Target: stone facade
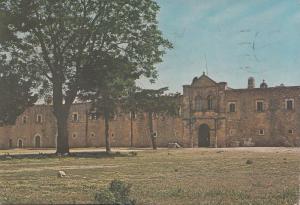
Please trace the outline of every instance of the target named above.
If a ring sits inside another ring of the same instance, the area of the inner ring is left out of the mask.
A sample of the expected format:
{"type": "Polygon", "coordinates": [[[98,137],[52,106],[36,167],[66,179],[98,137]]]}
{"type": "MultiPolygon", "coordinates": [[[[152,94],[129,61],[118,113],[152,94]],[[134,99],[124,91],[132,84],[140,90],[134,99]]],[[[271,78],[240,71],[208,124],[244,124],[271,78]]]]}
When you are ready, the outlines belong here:
{"type": "Polygon", "coordinates": [[[300,146],[300,86],[292,86],[286,87],[282,85],[277,87],[268,87],[264,81],[259,88],[255,88],[255,82],[253,78],[249,78],[247,89],[232,89],[228,87],[226,82],[217,83],[204,74],[199,78],[194,78],[192,84],[183,86],[183,117],[185,146],[195,147],[205,145],[205,143],[200,144],[202,139],[208,138],[207,146],[214,147],[243,146],[300,146]],[[204,130],[208,128],[208,133],[204,130]]]}
{"type": "MultiPolygon", "coordinates": [[[[31,148],[35,148],[39,147],[44,148],[52,148],[56,146],[56,135],[57,137],[56,121],[52,111],[52,105],[36,105],[30,108],[29,108],[20,116],[18,118],[14,126],[8,126],[0,127],[0,149],[14,148],[18,147],[31,148]]],[[[90,103],[81,103],[79,104],[75,104],[71,107],[68,126],[69,134],[69,141],[70,147],[101,147],[105,146],[104,127],[104,121],[101,117],[95,118],[91,115],[89,115],[90,107],[90,103]]],[[[132,130],[131,127],[131,118],[129,113],[119,113],[110,123],[110,135],[111,145],[115,147],[127,147],[131,146],[131,140],[133,147],[147,147],[151,146],[151,141],[149,137],[148,123],[146,114],[140,113],[134,116],[132,122],[132,130]],[[131,130],[133,131],[131,136],[131,130]]],[[[158,136],[157,141],[160,146],[168,146],[168,142],[175,142],[182,141],[183,131],[180,117],[154,116],[153,119],[153,127],[158,136]]]]}
{"type": "MultiPolygon", "coordinates": [[[[217,147],[240,146],[300,146],[300,86],[292,86],[288,87],[282,86],[268,88],[265,82],[261,84],[260,88],[255,88],[255,80],[249,77],[248,88],[242,89],[232,89],[228,87],[226,82],[217,83],[204,74],[202,76],[194,79],[191,85],[184,85],[181,100],[181,111],[178,117],[158,116],[153,117],[154,130],[157,134],[157,142],[159,147],[167,147],[169,143],[177,142],[184,147],[217,147]]],[[[15,125],[0,127],[0,148],[3,149],[20,147],[31,148],[39,147],[44,148],[56,147],[56,124],[51,105],[35,105],[24,112],[17,120],[15,125]]],[[[81,103],[72,105],[69,118],[69,139],[70,147],[105,147],[104,128],[104,122],[102,118],[95,118],[89,114],[90,103],[81,103]]],[[[111,146],[116,147],[151,147],[151,142],[147,125],[148,118],[142,112],[132,117],[132,124],[130,114],[126,113],[119,113],[110,123],[111,146]]]]}

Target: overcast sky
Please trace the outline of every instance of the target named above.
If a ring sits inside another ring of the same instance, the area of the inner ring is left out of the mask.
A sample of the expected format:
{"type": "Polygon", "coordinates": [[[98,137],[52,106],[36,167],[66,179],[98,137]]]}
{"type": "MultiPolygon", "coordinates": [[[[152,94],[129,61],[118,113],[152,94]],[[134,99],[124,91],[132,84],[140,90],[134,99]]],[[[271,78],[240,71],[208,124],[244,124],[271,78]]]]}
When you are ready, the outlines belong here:
{"type": "MultiPolygon", "coordinates": [[[[300,85],[300,0],[178,0],[157,0],[161,8],[159,16],[159,20],[160,28],[163,32],[165,37],[169,39],[174,45],[174,49],[169,51],[164,57],[164,62],[158,66],[159,74],[159,78],[156,84],[151,86],[153,88],[168,86],[172,92],[182,92],[182,85],[191,83],[192,79],[196,76],[200,76],[207,68],[209,77],[217,81],[226,81],[233,88],[243,88],[247,86],[247,78],[252,75],[256,80],[257,86],[264,78],[271,87],[283,83],[286,85],[300,85]]],[[[146,79],[139,83],[145,87],[149,87],[150,85],[146,79]]]]}

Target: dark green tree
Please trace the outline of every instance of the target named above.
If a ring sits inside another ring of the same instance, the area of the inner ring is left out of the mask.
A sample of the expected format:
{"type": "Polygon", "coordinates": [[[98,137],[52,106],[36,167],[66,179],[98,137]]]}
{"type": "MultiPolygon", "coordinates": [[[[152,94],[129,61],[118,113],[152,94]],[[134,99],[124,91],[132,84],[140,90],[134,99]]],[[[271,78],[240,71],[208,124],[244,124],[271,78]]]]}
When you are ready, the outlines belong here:
{"type": "Polygon", "coordinates": [[[35,86],[34,82],[25,79],[17,73],[11,72],[7,72],[10,67],[7,67],[10,65],[0,64],[0,97],[1,95],[0,102],[0,125],[10,125],[14,124],[18,116],[23,113],[26,108],[33,105],[37,100],[37,95],[31,92],[31,91],[35,86]]]}
{"type": "Polygon", "coordinates": [[[179,95],[178,93],[174,94],[165,94],[165,92],[169,89],[166,87],[155,90],[156,89],[143,89],[139,91],[136,92],[134,97],[135,101],[130,100],[129,103],[128,107],[131,107],[132,111],[136,106],[136,112],[145,112],[147,115],[148,120],[147,121],[148,123],[149,133],[151,140],[153,149],[156,150],[157,148],[157,137],[154,132],[153,129],[153,118],[154,118],[158,115],[166,115],[173,116],[178,115],[179,109],[179,95]],[[133,104],[130,103],[133,102],[133,104]]]}
{"type": "MultiPolygon", "coordinates": [[[[17,117],[25,111],[25,109],[31,106],[36,102],[38,98],[37,94],[33,94],[32,90],[37,87],[36,79],[29,79],[20,72],[19,71],[23,68],[19,68],[20,64],[20,60],[12,57],[6,53],[2,53],[0,57],[0,97],[0,125],[11,125],[15,124],[17,117]],[[7,61],[7,57],[11,57],[9,61],[7,61]]],[[[16,40],[16,39],[12,32],[10,32],[8,28],[8,24],[14,20],[7,16],[2,12],[0,12],[0,19],[5,19],[5,21],[0,21],[0,42],[11,42],[16,40]]],[[[16,18],[13,22],[17,22],[16,18]]],[[[0,52],[2,51],[0,46],[0,52]]]]}
{"type": "Polygon", "coordinates": [[[91,101],[92,105],[90,110],[99,117],[103,117],[104,121],[105,131],[106,153],[111,151],[109,131],[110,127],[110,120],[116,115],[120,113],[128,92],[130,88],[134,86],[134,82],[140,76],[128,62],[128,58],[112,58],[107,56],[101,60],[101,64],[88,70],[83,73],[83,80],[81,85],[81,89],[79,94],[79,98],[85,101],[91,101]]]}
{"type": "Polygon", "coordinates": [[[167,48],[171,48],[170,42],[163,38],[162,34],[158,27],[157,14],[159,10],[158,4],[153,0],[74,0],[70,1],[60,0],[1,0],[0,5],[0,14],[6,17],[0,19],[0,25],[5,27],[4,31],[18,40],[12,41],[1,41],[1,51],[21,60],[20,64],[26,68],[26,75],[39,77],[41,85],[52,92],[54,113],[57,120],[58,135],[57,140],[57,153],[63,154],[69,152],[67,121],[69,114],[70,107],[77,97],[84,79],[83,75],[87,70],[105,65],[99,60],[108,58],[113,59],[126,57],[126,61],[139,77],[143,75],[150,78],[157,78],[155,64],[160,63],[167,48]]]}
{"type": "Polygon", "coordinates": [[[142,89],[134,85],[128,88],[128,92],[126,96],[123,101],[122,106],[121,104],[123,111],[124,111],[130,114],[130,146],[133,147],[134,145],[133,140],[134,142],[133,127],[133,122],[135,117],[138,114],[139,110],[138,106],[139,104],[136,94],[139,91],[142,89]]]}

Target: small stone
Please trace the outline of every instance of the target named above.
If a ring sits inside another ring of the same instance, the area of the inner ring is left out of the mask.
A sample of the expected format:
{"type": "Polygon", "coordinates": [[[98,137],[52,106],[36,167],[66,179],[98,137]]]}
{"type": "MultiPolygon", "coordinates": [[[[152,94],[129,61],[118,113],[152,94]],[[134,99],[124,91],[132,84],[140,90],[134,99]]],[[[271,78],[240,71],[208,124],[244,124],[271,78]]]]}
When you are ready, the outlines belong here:
{"type": "Polygon", "coordinates": [[[66,177],[66,173],[63,171],[58,171],[58,174],[57,175],[59,178],[66,177]]]}

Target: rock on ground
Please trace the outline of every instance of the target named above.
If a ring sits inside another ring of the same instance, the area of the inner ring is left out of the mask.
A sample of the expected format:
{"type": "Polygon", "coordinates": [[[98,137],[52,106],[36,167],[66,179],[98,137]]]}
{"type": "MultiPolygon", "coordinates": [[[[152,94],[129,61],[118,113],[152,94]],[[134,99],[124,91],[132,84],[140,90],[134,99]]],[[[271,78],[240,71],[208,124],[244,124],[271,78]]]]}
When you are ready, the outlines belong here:
{"type": "Polygon", "coordinates": [[[66,173],[63,171],[58,171],[58,174],[57,175],[59,178],[66,177],[66,173]]]}

